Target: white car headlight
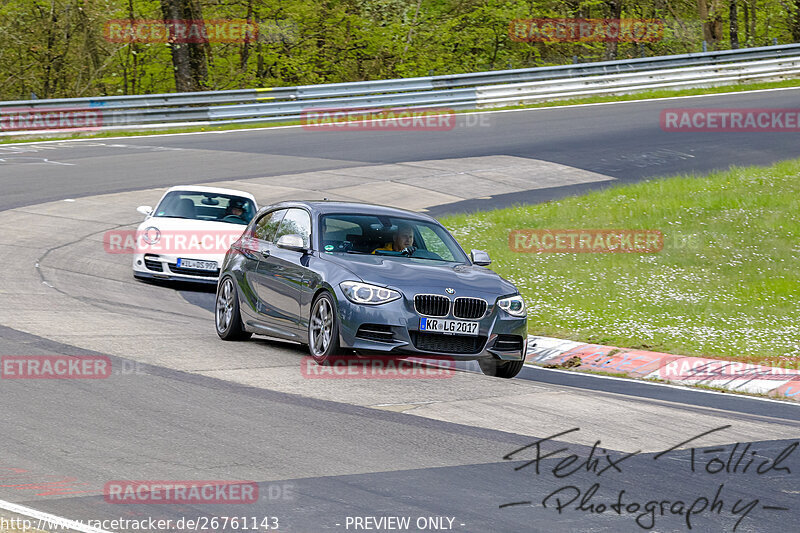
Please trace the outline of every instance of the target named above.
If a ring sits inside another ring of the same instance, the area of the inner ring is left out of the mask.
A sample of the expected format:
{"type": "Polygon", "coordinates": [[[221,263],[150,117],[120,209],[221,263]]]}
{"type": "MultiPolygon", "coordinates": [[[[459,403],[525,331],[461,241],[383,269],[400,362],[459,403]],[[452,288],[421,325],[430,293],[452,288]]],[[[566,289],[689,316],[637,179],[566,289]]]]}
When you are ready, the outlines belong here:
{"type": "Polygon", "coordinates": [[[504,311],[513,316],[521,317],[526,316],[526,308],[524,300],[520,295],[516,295],[498,300],[497,305],[504,311]]]}
{"type": "Polygon", "coordinates": [[[340,282],[340,287],[347,298],[352,302],[360,304],[376,305],[386,303],[400,298],[401,294],[397,291],[382,287],[361,282],[350,281],[340,282]]]}
{"type": "Polygon", "coordinates": [[[142,238],[146,243],[150,245],[154,245],[158,243],[161,237],[161,233],[159,229],[154,226],[150,226],[143,230],[141,234],[142,238]]]}

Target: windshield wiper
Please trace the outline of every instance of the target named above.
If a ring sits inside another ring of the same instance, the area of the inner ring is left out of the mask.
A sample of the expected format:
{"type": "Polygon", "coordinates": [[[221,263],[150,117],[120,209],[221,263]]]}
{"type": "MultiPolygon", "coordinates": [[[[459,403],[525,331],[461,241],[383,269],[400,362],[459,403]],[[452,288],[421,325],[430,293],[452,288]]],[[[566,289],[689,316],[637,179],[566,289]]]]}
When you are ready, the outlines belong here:
{"type": "Polygon", "coordinates": [[[159,215],[159,217],[164,218],[168,218],[187,219],[192,219],[192,217],[179,216],[173,215],[159,215]]]}

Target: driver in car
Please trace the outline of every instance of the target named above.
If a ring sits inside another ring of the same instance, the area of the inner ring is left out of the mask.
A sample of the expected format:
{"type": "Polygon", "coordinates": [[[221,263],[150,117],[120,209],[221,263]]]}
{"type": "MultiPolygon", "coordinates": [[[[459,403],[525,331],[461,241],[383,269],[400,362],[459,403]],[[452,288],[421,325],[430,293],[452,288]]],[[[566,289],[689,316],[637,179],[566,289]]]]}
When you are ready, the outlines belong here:
{"type": "Polygon", "coordinates": [[[234,217],[244,221],[244,202],[241,200],[232,200],[226,209],[225,215],[223,218],[223,220],[230,217],[234,217]]]}
{"type": "Polygon", "coordinates": [[[406,250],[413,251],[414,233],[413,228],[410,224],[404,223],[399,225],[393,237],[393,241],[373,250],[373,254],[380,251],[391,251],[400,252],[406,250]]]}

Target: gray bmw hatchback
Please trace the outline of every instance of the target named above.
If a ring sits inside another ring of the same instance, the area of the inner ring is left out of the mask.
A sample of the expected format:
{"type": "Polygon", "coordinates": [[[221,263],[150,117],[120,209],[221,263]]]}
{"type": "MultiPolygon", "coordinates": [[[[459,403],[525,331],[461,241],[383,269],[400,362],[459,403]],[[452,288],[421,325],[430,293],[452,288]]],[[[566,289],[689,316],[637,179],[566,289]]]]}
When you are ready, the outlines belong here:
{"type": "Polygon", "coordinates": [[[519,374],[525,359],[527,332],[526,305],[515,286],[486,267],[490,262],[488,254],[474,249],[468,256],[447,230],[432,217],[394,208],[357,203],[324,201],[316,202],[285,202],[262,208],[226,254],[218,282],[215,307],[216,332],[224,340],[246,340],[254,333],[307,344],[311,355],[320,365],[350,349],[362,354],[403,357],[412,356],[478,361],[484,374],[508,378],[519,374]]]}

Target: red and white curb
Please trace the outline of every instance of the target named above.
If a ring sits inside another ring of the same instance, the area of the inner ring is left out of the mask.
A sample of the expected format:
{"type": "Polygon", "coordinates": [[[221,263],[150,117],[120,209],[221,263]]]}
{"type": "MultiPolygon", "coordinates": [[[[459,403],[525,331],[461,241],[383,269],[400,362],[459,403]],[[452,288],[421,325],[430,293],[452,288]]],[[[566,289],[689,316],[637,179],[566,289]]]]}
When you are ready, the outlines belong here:
{"type": "Polygon", "coordinates": [[[575,357],[580,358],[580,364],[573,368],[623,374],[632,378],[657,379],[675,384],[711,386],[738,392],[763,394],[800,401],[800,370],[752,364],[622,348],[537,336],[529,336],[526,364],[543,365],[559,365],[575,357]]]}

